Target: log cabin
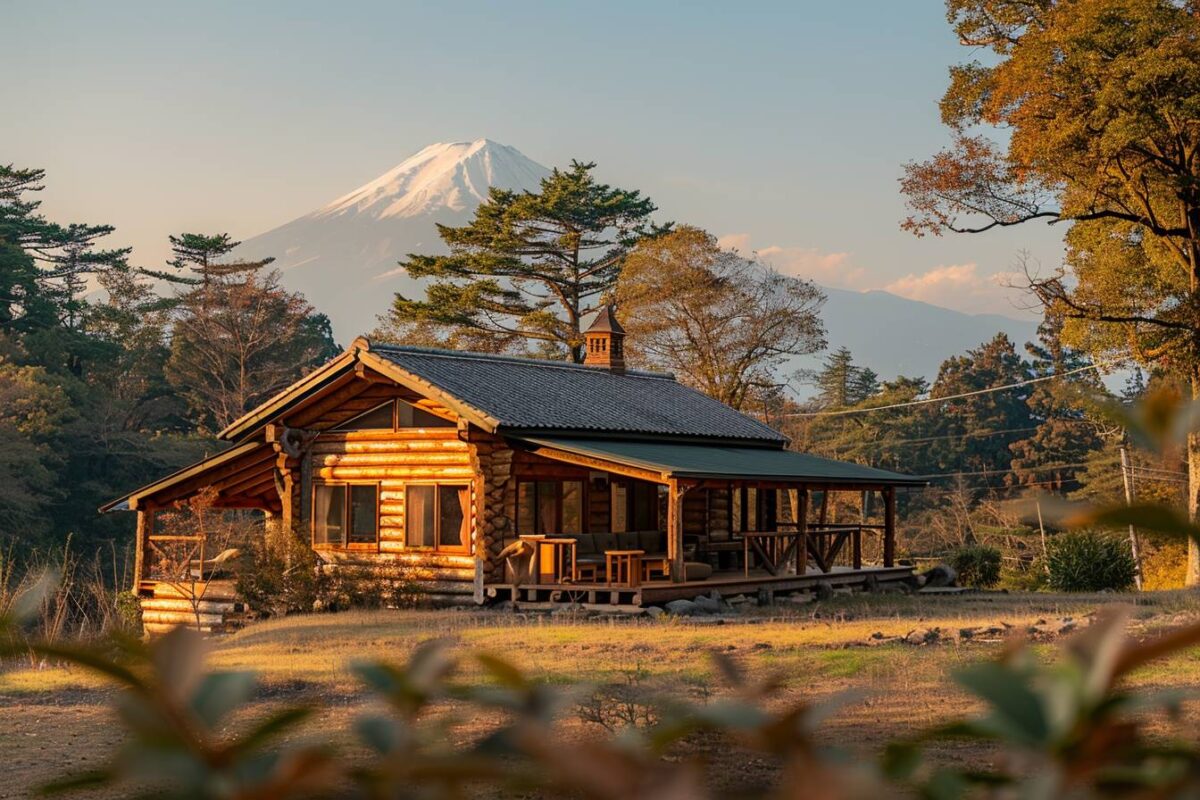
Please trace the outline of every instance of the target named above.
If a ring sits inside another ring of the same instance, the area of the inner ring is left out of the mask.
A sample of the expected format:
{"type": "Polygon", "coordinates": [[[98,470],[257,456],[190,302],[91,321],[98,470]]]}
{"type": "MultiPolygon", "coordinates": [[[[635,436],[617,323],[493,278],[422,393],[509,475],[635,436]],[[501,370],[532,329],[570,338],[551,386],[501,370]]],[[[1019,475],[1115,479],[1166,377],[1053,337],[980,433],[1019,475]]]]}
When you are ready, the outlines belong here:
{"type": "Polygon", "coordinates": [[[141,601],[148,631],[185,620],[215,629],[225,624],[239,605],[221,552],[194,531],[171,530],[172,513],[203,494],[214,508],[254,510],[279,529],[293,532],[315,550],[320,570],[407,569],[424,596],[442,602],[588,603],[642,606],[711,593],[788,592],[812,587],[820,581],[843,585],[905,580],[912,570],[896,561],[896,491],[924,485],[910,476],[787,450],[788,441],[770,426],[681,384],[672,375],[625,369],[624,330],[606,308],[586,331],[584,364],[370,343],[365,338],[219,432],[227,449],[105,505],[100,511],[133,511],[137,516],[134,588],[141,601]],[[858,520],[832,520],[830,496],[838,491],[862,498],[858,520]]]}

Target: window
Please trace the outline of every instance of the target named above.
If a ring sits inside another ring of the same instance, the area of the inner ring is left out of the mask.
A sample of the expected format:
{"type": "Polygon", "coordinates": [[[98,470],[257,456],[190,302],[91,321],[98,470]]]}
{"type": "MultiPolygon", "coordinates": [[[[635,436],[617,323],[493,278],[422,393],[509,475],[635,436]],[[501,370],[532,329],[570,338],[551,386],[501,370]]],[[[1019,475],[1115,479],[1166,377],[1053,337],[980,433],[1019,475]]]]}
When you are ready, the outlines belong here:
{"type": "Polygon", "coordinates": [[[406,487],[405,516],[407,547],[459,552],[470,552],[470,487],[465,485],[431,484],[411,484],[406,487]]]}
{"type": "Polygon", "coordinates": [[[422,428],[455,427],[455,423],[437,416],[403,401],[397,401],[397,417],[396,428],[422,428]]]}
{"type": "Polygon", "coordinates": [[[438,428],[455,427],[455,423],[435,415],[402,400],[390,400],[337,426],[335,430],[396,430],[408,428],[438,428]]]}
{"type": "Polygon", "coordinates": [[[662,510],[665,506],[665,497],[666,487],[643,481],[629,480],[627,481],[614,481],[612,485],[612,531],[616,532],[661,530],[662,510]]]}
{"type": "Polygon", "coordinates": [[[543,480],[539,481],[522,481],[518,485],[517,531],[519,535],[550,535],[583,533],[584,485],[583,480],[543,480]]]}
{"type": "Polygon", "coordinates": [[[314,486],[312,516],[314,546],[326,547],[375,548],[378,543],[378,484],[367,484],[318,483],[314,486]]]}

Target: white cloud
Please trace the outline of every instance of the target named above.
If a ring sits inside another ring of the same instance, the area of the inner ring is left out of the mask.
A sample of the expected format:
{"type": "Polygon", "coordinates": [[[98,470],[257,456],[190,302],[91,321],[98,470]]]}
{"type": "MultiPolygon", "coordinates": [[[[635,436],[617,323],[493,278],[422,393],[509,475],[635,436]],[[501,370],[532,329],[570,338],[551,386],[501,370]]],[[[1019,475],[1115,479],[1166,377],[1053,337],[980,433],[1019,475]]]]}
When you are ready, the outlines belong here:
{"type": "Polygon", "coordinates": [[[853,289],[869,288],[866,284],[866,270],[850,263],[851,254],[844,252],[827,253],[815,248],[770,246],[755,250],[751,249],[749,233],[726,234],[718,238],[718,243],[723,247],[736,250],[747,255],[753,254],[760,260],[787,275],[811,279],[824,286],[853,289]]]}
{"type": "Polygon", "coordinates": [[[885,291],[907,298],[971,313],[988,313],[1011,314],[1016,308],[1014,301],[1018,299],[1017,274],[1009,272],[981,274],[975,262],[952,265],[940,265],[920,274],[911,273],[882,287],[885,291]]]}
{"type": "Polygon", "coordinates": [[[719,245],[748,255],[752,253],[784,274],[811,279],[823,286],[861,291],[880,289],[899,296],[968,313],[992,313],[1010,316],[1024,308],[1020,290],[1022,274],[1009,272],[983,274],[975,262],[936,266],[923,273],[912,273],[887,283],[872,278],[866,268],[854,264],[851,252],[824,252],[816,248],[772,246],[754,249],[748,233],[731,233],[718,238],[719,245]]]}

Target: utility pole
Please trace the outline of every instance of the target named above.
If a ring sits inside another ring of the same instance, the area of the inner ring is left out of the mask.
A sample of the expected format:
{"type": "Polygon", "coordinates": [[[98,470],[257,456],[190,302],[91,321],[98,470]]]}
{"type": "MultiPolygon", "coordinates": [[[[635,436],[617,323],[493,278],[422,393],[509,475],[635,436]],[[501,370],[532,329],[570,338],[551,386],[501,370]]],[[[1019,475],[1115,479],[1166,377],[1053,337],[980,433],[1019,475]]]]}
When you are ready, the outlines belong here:
{"type": "MultiPolygon", "coordinates": [[[[1127,506],[1132,506],[1134,497],[1132,469],[1130,463],[1126,442],[1123,438],[1120,448],[1120,457],[1124,489],[1127,506]]],[[[1131,523],[1128,527],[1131,552],[1135,565],[1135,583],[1138,590],[1142,590],[1143,584],[1139,541],[1135,526],[1131,523]]]]}

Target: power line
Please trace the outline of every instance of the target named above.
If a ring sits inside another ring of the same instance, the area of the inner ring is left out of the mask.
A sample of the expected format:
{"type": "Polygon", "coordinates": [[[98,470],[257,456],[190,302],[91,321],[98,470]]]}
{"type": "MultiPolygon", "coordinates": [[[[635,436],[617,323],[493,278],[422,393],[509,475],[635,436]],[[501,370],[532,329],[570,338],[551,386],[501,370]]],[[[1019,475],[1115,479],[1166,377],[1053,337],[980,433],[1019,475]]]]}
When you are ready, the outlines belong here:
{"type": "Polygon", "coordinates": [[[1047,465],[1035,467],[1001,470],[990,470],[959,472],[952,472],[909,476],[918,479],[928,479],[947,478],[967,476],[984,476],[1014,474],[1020,472],[1032,473],[1058,469],[1081,468],[1109,462],[1095,461],[1097,462],[1085,462],[1047,465]]]}
{"type": "Polygon", "coordinates": [[[881,411],[960,399],[1017,388],[1101,368],[1111,364],[1105,363],[1097,363],[1067,371],[1028,379],[1010,384],[941,397],[922,399],[872,407],[810,412],[791,412],[777,415],[781,417],[815,417],[840,416],[881,411]]]}

